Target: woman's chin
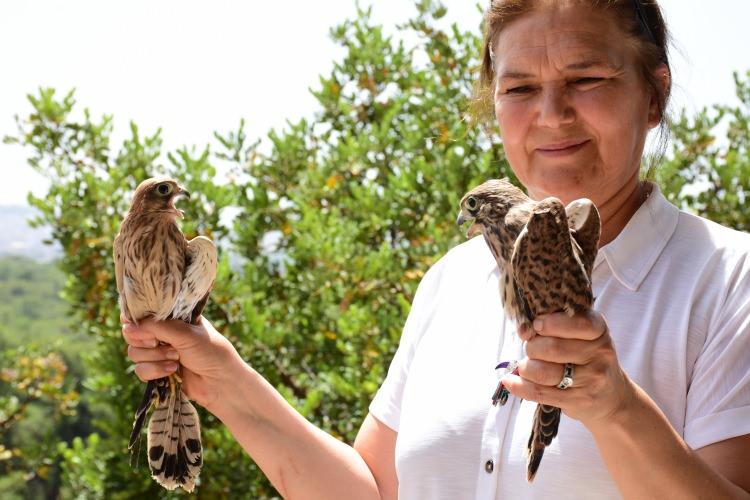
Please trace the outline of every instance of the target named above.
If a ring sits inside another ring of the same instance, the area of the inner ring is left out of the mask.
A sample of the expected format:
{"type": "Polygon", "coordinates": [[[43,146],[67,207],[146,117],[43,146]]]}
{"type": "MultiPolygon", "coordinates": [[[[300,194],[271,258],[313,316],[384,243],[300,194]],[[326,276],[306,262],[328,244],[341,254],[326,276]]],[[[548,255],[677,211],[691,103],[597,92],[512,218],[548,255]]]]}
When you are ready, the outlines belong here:
{"type": "Polygon", "coordinates": [[[578,174],[568,175],[558,171],[553,174],[544,175],[537,179],[532,180],[526,185],[530,197],[537,200],[543,199],[547,197],[555,197],[561,200],[565,204],[576,199],[583,198],[594,198],[598,196],[588,179],[578,174]]]}

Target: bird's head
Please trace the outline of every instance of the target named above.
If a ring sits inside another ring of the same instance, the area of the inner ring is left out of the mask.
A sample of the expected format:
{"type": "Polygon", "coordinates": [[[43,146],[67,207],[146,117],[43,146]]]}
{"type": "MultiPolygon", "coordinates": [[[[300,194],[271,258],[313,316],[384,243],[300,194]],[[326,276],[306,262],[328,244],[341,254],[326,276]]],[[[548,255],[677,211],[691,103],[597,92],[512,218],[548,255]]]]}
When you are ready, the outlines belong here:
{"type": "Polygon", "coordinates": [[[459,226],[468,221],[473,221],[467,232],[467,237],[471,237],[489,227],[503,227],[504,219],[510,209],[519,204],[529,201],[528,197],[517,187],[506,178],[489,180],[471,190],[465,194],[460,203],[460,210],[456,222],[459,226]]]}
{"type": "Polygon", "coordinates": [[[176,181],[170,178],[163,177],[161,178],[149,178],[140,183],[135,192],[131,205],[131,212],[150,213],[159,213],[168,214],[174,217],[184,217],[184,212],[175,207],[175,203],[179,198],[186,197],[190,197],[190,193],[176,181]]]}

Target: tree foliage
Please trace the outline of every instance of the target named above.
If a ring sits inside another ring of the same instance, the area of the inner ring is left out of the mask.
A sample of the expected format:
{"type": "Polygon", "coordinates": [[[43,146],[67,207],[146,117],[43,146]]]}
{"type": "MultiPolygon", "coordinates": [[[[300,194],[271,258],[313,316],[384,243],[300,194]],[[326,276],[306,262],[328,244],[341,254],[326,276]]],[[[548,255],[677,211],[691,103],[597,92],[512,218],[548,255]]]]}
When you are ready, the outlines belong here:
{"type": "MultiPolygon", "coordinates": [[[[445,9],[428,0],[417,1],[417,15],[399,29],[406,39],[418,40],[411,47],[372,24],[368,9],[330,32],[347,53],[313,91],[320,108],[312,119],[290,122],[285,130],[268,133],[269,152],[261,153],[260,141],[248,141],[242,122],[236,131],[215,135],[215,145],[199,150],[183,148],[162,157],[160,133],[145,135],[132,123],[129,137],[115,153],[111,146],[112,117],[77,116],[73,91],[61,97],[51,88],[29,97],[33,112],[18,119],[19,133],[8,140],[27,147],[31,165],[52,182],[47,196],[28,198],[41,214],[33,223],[50,225],[64,252],[60,266],[67,277],[64,292],[78,328],[96,341],[88,360],[86,385],[96,416],[97,433],[59,447],[66,496],[88,498],[170,497],[150,479],[142,458],[139,470],[129,467],[126,447],[133,411],[142,390],[127,360],[120,333],[111,244],[135,186],[146,177],[161,174],[177,176],[195,196],[182,205],[187,215],[182,227],[188,237],[203,233],[219,243],[221,256],[216,287],[204,315],[236,345],[242,356],[273,384],[305,417],[340,439],[351,442],[388,367],[419,279],[434,261],[465,237],[453,224],[458,200],[467,188],[488,178],[511,175],[494,129],[472,126],[466,116],[482,42],[477,33],[439,27],[445,9]],[[230,172],[227,184],[214,182],[220,167],[230,172]]],[[[278,495],[219,422],[203,411],[205,464],[197,494],[206,498],[271,497],[278,495]]],[[[680,193],[710,161],[723,161],[730,173],[748,168],[737,156],[747,151],[747,99],[744,108],[719,112],[736,117],[736,136],[728,137],[736,156],[722,160],[710,149],[671,160],[658,176],[674,199],[695,202],[680,193]]],[[[688,141],[714,130],[716,122],[700,121],[677,123],[678,140],[688,141]]],[[[728,194],[702,213],[712,214],[738,201],[728,194]]],[[[737,84],[747,94],[746,82],[737,84]]]]}
{"type": "Polygon", "coordinates": [[[64,282],[64,276],[53,263],[39,263],[24,257],[11,256],[0,259],[0,478],[0,498],[52,497],[59,491],[60,481],[56,457],[57,441],[70,439],[77,434],[92,432],[87,402],[79,397],[82,390],[83,368],[80,355],[91,343],[91,339],[67,326],[67,303],[58,296],[64,282]]]}
{"type": "Polygon", "coordinates": [[[46,348],[29,345],[0,352],[0,472],[8,478],[0,483],[0,491],[4,497],[24,483],[28,492],[41,496],[47,491],[56,489],[58,482],[55,471],[55,440],[64,436],[68,422],[63,422],[64,417],[73,417],[79,396],[71,379],[67,378],[68,367],[61,355],[46,348]]]}
{"type": "MultiPolygon", "coordinates": [[[[120,333],[111,252],[111,243],[135,186],[146,177],[163,173],[179,178],[194,195],[183,207],[188,215],[182,229],[189,235],[205,234],[220,243],[221,259],[217,284],[205,314],[238,348],[242,355],[309,419],[338,438],[351,442],[394,352],[416,286],[424,271],[447,249],[464,239],[453,223],[458,198],[467,186],[507,171],[496,139],[468,125],[465,114],[474,79],[470,68],[479,49],[479,37],[453,27],[443,32],[435,23],[446,11],[428,2],[420,2],[417,16],[400,29],[419,39],[411,48],[371,24],[369,11],[361,10],[357,18],[332,30],[332,37],[346,49],[346,55],[313,91],[321,107],[313,119],[290,122],[286,130],[268,133],[270,152],[261,155],[258,143],[247,140],[242,125],[232,133],[214,135],[218,145],[197,151],[184,148],[166,155],[168,162],[162,165],[159,132],[146,136],[132,123],[130,137],[116,153],[111,146],[112,117],[92,118],[87,110],[77,119],[73,92],[60,97],[50,88],[30,97],[33,112],[19,120],[19,134],[11,139],[29,148],[31,165],[52,182],[48,195],[28,200],[41,214],[34,223],[50,225],[65,254],[60,264],[67,278],[64,292],[79,327],[97,341],[88,363],[88,386],[97,415],[98,438],[79,440],[62,450],[63,469],[71,494],[89,497],[123,498],[138,495],[169,496],[152,483],[144,466],[133,472],[128,464],[126,441],[132,422],[132,412],[142,390],[127,362],[120,333]],[[214,183],[218,166],[229,167],[233,181],[221,185],[214,183]]],[[[204,411],[205,465],[197,495],[209,497],[272,496],[277,494],[222,426],[204,411]]]]}
{"type": "Polygon", "coordinates": [[[750,231],[750,216],[746,208],[750,197],[750,70],[742,77],[740,73],[735,73],[736,94],[739,102],[737,106],[715,105],[710,109],[704,108],[695,116],[691,117],[683,110],[672,125],[672,147],[670,156],[656,172],[655,178],[669,199],[675,204],[721,224],[743,231],[750,231]]]}

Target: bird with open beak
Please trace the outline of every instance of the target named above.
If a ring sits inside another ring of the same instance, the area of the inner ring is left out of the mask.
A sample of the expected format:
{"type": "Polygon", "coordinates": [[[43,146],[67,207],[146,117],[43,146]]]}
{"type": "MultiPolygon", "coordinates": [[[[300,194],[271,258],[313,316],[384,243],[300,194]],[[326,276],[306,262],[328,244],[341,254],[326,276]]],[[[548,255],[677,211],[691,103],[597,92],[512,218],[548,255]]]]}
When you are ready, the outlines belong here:
{"type": "MultiPolygon", "coordinates": [[[[591,274],[598,247],[600,228],[599,214],[593,203],[587,199],[575,200],[566,207],[555,197],[535,202],[507,179],[492,179],[469,191],[461,200],[457,224],[472,222],[466,234],[469,238],[481,232],[500,269],[500,292],[505,314],[515,321],[518,328],[531,325],[536,316],[563,311],[570,315],[587,310],[592,306],[591,274]]],[[[561,413],[560,408],[539,404],[535,412],[531,435],[527,445],[527,481],[532,481],[539,467],[545,448],[557,434],[561,413]]],[[[500,382],[492,398],[492,404],[504,404],[509,394],[500,382]]],[[[509,363],[503,362],[498,367],[507,367],[509,363]]]]}
{"type": "MultiPolygon", "coordinates": [[[[212,241],[202,235],[187,241],[176,222],[185,213],[174,205],[180,199],[191,194],[175,180],[167,178],[152,178],[144,181],[137,187],[128,212],[121,224],[119,233],[114,242],[115,272],[122,316],[128,322],[137,324],[148,317],[158,321],[173,319],[193,324],[197,323],[213,286],[217,267],[217,250],[212,241]]],[[[198,414],[181,389],[181,378],[176,374],[149,381],[142,400],[135,414],[135,420],[129,442],[129,450],[139,441],[140,432],[149,408],[154,408],[148,427],[148,459],[153,477],[168,490],[179,487],[192,492],[202,465],[202,450],[198,414]]]]}

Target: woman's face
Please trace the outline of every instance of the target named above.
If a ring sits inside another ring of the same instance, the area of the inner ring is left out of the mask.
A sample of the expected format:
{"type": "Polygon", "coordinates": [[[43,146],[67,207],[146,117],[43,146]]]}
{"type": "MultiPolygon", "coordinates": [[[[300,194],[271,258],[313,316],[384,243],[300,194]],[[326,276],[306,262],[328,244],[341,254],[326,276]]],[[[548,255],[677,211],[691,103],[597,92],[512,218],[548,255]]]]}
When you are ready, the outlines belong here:
{"type": "Polygon", "coordinates": [[[648,129],[658,125],[658,112],[656,100],[643,81],[635,62],[634,51],[613,18],[599,10],[575,5],[531,12],[512,22],[500,33],[494,50],[497,80],[494,96],[495,111],[507,157],[515,174],[536,200],[555,195],[565,203],[586,196],[600,206],[623,190],[637,185],[641,154],[648,129]]]}

